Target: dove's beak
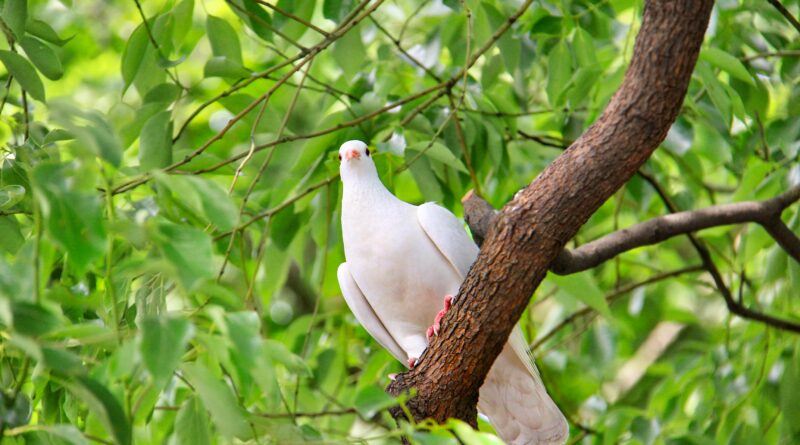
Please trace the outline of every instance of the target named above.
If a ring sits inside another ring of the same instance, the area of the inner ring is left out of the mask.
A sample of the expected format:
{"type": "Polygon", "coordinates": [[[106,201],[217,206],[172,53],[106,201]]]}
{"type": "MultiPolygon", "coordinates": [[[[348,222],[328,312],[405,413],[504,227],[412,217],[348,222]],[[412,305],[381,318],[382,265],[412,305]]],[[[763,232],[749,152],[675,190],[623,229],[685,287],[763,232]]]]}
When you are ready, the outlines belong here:
{"type": "Polygon", "coordinates": [[[360,154],[358,150],[354,149],[351,150],[346,152],[345,155],[345,160],[349,161],[350,160],[355,159],[359,159],[360,158],[360,154]]]}

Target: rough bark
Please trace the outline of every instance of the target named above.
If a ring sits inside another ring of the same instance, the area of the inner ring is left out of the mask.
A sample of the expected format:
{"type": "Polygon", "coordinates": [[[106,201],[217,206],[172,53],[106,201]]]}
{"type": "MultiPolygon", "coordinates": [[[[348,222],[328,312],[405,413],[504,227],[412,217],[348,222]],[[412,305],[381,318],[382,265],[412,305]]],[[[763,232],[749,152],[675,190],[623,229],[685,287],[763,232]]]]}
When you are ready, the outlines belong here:
{"type": "MultiPolygon", "coordinates": [[[[553,260],[597,208],[629,179],[664,139],[682,104],[705,31],[713,2],[709,0],[650,0],[645,5],[642,25],[638,35],[631,64],[620,87],[599,119],[531,184],[521,192],[500,212],[459,292],[460,297],[444,318],[442,334],[434,339],[413,371],[398,375],[387,391],[393,394],[403,393],[414,387],[418,393],[406,403],[415,419],[431,418],[441,423],[450,418],[459,418],[475,426],[478,389],[553,260]]],[[[396,410],[395,416],[403,416],[402,411],[396,410]]]]}
{"type": "MultiPolygon", "coordinates": [[[[614,232],[582,245],[572,250],[564,249],[550,265],[550,271],[560,275],[567,275],[593,268],[622,253],[639,247],[656,244],[675,236],[713,227],[751,222],[761,224],[788,254],[800,262],[800,239],[781,221],[781,214],[787,207],[800,199],[800,186],[794,186],[789,190],[773,198],[761,201],[749,201],[718,205],[701,209],[679,212],[657,217],[614,232]]],[[[496,211],[484,200],[471,192],[464,197],[462,202],[465,212],[465,216],[474,240],[480,246],[496,216],[496,211]]]]}

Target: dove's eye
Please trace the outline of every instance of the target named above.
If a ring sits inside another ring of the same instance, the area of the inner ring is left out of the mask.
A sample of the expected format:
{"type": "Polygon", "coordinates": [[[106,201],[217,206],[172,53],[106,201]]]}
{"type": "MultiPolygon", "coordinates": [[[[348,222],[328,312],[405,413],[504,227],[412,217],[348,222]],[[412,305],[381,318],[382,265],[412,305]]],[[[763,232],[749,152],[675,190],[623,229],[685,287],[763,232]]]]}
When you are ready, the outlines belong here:
{"type": "Polygon", "coordinates": [[[342,158],[341,153],[340,155],[339,153],[338,158],[341,162],[342,158]]]}
{"type": "Polygon", "coordinates": [[[367,149],[364,151],[366,152],[366,156],[369,157],[370,155],[370,151],[371,150],[367,149]]]}

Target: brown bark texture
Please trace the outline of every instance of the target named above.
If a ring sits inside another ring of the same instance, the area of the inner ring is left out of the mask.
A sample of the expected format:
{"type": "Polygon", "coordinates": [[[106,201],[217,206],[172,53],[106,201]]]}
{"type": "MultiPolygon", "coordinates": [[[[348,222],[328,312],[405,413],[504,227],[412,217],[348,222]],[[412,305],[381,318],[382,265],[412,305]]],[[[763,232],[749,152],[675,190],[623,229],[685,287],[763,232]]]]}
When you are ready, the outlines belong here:
{"type": "MultiPolygon", "coordinates": [[[[597,266],[622,253],[639,247],[656,244],[672,237],[718,226],[753,222],[762,225],[784,250],[800,263],[800,240],[782,221],[781,214],[787,207],[800,199],[800,186],[795,186],[773,198],[761,201],[749,201],[718,205],[701,209],[679,212],[657,217],[614,232],[580,246],[572,250],[564,249],[550,265],[550,271],[560,275],[566,275],[580,272],[597,266]]],[[[480,246],[493,223],[497,213],[490,204],[470,191],[462,200],[466,220],[475,241],[480,246]]]]}
{"type": "MultiPolygon", "coordinates": [[[[475,426],[478,390],[533,293],[545,276],[551,263],[589,217],[631,177],[663,140],[682,105],[703,38],[713,2],[709,0],[650,0],[645,3],[641,29],[637,37],[632,60],[621,85],[598,120],[571,146],[510,202],[500,212],[459,292],[459,297],[442,322],[443,330],[431,343],[414,370],[399,375],[387,390],[395,396],[416,387],[416,395],[405,404],[417,420],[428,418],[441,422],[457,417],[475,426]]],[[[403,417],[402,411],[395,410],[395,417],[403,417]]]]}

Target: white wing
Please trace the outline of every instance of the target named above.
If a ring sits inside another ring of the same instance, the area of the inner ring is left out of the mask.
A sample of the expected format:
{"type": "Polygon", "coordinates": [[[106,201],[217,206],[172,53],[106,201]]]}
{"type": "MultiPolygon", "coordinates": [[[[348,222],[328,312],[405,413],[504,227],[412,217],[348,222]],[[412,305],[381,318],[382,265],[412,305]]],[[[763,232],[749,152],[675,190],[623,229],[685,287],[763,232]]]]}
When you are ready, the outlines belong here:
{"type": "Polygon", "coordinates": [[[407,355],[388,331],[353,278],[349,270],[347,263],[342,263],[339,267],[337,273],[337,277],[345,300],[358,321],[368,332],[371,336],[375,339],[398,360],[405,364],[407,355]]]}
{"type": "MultiPolygon", "coordinates": [[[[419,222],[423,229],[439,250],[461,276],[463,281],[470,267],[477,257],[479,249],[467,234],[461,221],[448,210],[433,203],[426,203],[418,207],[417,213],[419,222]]],[[[526,341],[520,328],[516,326],[509,337],[509,344],[537,382],[541,385],[540,378],[536,369],[531,362],[526,341]]]]}
{"type": "Polygon", "coordinates": [[[472,264],[477,257],[479,249],[466,233],[463,223],[448,210],[433,203],[426,203],[419,206],[417,211],[418,221],[425,232],[438,249],[454,268],[463,280],[472,264]]]}

